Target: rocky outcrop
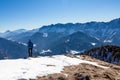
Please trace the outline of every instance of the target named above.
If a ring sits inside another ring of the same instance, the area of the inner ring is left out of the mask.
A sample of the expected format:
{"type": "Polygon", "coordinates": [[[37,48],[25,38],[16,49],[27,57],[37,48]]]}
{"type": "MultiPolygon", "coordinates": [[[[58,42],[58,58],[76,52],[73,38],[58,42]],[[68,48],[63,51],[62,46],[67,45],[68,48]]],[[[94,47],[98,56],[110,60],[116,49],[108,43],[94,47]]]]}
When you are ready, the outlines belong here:
{"type": "Polygon", "coordinates": [[[103,46],[91,49],[91,50],[86,51],[82,53],[80,54],[82,55],[88,55],[93,57],[107,62],[116,64],[120,63],[120,47],[118,46],[106,45],[108,46],[103,46]]]}

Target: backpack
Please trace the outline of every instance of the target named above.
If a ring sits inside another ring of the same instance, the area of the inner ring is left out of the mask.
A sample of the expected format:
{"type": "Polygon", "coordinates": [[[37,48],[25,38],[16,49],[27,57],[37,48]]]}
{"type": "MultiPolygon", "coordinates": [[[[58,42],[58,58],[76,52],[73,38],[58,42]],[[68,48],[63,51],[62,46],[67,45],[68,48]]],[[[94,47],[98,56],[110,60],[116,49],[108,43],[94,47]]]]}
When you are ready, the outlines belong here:
{"type": "Polygon", "coordinates": [[[28,48],[33,48],[33,43],[32,42],[28,42],[28,48]]]}

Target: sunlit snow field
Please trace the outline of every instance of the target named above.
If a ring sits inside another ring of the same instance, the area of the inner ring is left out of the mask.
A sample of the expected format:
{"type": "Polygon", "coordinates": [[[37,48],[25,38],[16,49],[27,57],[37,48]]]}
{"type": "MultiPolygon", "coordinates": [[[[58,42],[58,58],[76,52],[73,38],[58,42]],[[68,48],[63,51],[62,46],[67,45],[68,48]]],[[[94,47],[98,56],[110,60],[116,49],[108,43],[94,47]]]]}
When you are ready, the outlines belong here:
{"type": "Polygon", "coordinates": [[[38,75],[39,76],[44,76],[50,74],[56,73],[60,73],[63,70],[64,66],[77,65],[80,63],[86,63],[98,66],[103,68],[107,68],[108,67],[101,66],[94,62],[84,61],[86,60],[81,60],[80,57],[76,58],[74,58],[62,55],[55,55],[57,56],[47,57],[49,56],[45,57],[30,58],[26,59],[21,59],[5,60],[0,60],[0,80],[10,80],[25,79],[36,79],[38,75]]]}

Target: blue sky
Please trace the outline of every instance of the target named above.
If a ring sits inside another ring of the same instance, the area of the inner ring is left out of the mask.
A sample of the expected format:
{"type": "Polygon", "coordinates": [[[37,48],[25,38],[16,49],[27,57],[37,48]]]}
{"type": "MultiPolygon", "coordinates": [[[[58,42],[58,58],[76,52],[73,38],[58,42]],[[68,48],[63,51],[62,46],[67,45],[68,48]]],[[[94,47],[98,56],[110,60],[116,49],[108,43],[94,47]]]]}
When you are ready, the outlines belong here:
{"type": "Polygon", "coordinates": [[[71,22],[75,23],[79,22],[81,23],[93,21],[109,21],[116,18],[120,18],[120,0],[0,0],[0,32],[2,32],[8,30],[14,30],[23,28],[25,29],[29,29],[38,28],[44,25],[46,25],[58,23],[67,23],[71,22]]]}

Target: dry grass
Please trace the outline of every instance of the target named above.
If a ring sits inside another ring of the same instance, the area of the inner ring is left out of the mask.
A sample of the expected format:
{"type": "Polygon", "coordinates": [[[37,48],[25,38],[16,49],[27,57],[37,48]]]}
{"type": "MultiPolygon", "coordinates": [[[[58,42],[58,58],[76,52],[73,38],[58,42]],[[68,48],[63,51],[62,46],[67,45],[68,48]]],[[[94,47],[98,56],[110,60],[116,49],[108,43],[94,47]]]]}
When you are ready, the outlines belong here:
{"type": "Polygon", "coordinates": [[[87,60],[95,62],[95,61],[99,63],[98,64],[109,67],[110,68],[106,69],[96,66],[90,64],[82,63],[78,65],[68,66],[64,67],[63,71],[62,72],[57,74],[58,73],[54,74],[51,74],[47,76],[42,77],[38,77],[38,79],[36,80],[120,80],[120,66],[115,65],[111,64],[110,64],[106,62],[101,61],[94,58],[92,58],[88,56],[81,56],[81,58],[87,60]]]}

